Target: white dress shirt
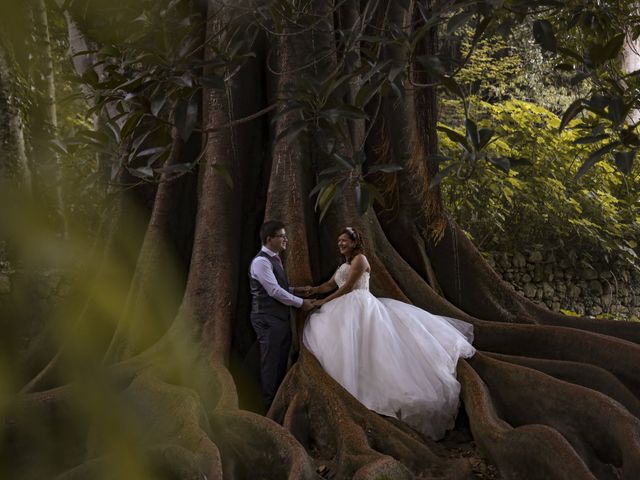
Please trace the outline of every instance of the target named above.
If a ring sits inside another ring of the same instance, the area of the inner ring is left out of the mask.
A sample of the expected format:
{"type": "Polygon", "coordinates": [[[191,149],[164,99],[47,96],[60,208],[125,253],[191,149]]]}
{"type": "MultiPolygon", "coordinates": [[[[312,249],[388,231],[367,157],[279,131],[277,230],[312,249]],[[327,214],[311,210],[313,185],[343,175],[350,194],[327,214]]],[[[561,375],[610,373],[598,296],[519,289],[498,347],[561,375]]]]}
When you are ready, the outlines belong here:
{"type": "MultiPolygon", "coordinates": [[[[259,256],[253,259],[250,268],[251,277],[259,282],[266,291],[269,296],[286,305],[297,307],[301,307],[303,303],[303,299],[294,295],[281,287],[278,283],[274,273],[272,263],[265,257],[259,256]]],[[[261,251],[272,257],[278,255],[266,247],[262,246],[261,251]]],[[[293,291],[292,286],[289,291],[293,291]]]]}

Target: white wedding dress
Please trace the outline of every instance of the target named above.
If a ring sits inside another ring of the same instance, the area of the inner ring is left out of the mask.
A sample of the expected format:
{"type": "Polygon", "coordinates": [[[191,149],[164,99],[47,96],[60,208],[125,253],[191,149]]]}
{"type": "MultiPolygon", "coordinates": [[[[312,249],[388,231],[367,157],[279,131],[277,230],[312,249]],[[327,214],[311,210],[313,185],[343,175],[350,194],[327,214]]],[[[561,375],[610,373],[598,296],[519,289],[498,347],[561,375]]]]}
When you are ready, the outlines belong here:
{"type": "MultiPolygon", "coordinates": [[[[303,334],[304,345],[319,361],[325,370],[330,375],[365,406],[381,414],[398,418],[434,440],[441,438],[447,430],[453,427],[459,404],[460,385],[455,376],[455,370],[458,359],[471,357],[476,351],[472,345],[473,327],[466,322],[436,315],[411,305],[391,299],[374,297],[369,291],[369,272],[364,272],[352,291],[325,304],[309,318],[303,334]]],[[[350,266],[345,263],[336,270],[335,280],[339,287],[345,283],[350,266]]]]}

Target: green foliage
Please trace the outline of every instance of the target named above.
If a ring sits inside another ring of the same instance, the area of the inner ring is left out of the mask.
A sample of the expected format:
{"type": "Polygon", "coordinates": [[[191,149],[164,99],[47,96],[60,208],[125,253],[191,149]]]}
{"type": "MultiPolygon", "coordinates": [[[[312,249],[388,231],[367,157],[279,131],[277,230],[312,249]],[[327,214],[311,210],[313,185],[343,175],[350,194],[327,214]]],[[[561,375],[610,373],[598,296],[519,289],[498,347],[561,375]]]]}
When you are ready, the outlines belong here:
{"type": "MultiPolygon", "coordinates": [[[[496,139],[486,147],[484,154],[489,161],[477,163],[473,174],[463,183],[449,175],[443,182],[443,191],[449,208],[462,225],[472,236],[482,250],[521,251],[539,246],[565,253],[572,249],[603,254],[606,261],[621,260],[637,266],[636,239],[640,232],[640,192],[637,166],[627,177],[608,163],[597,163],[580,179],[575,178],[581,169],[580,158],[584,157],[591,147],[582,142],[582,132],[575,127],[558,132],[561,120],[553,113],[537,105],[512,99],[502,104],[492,105],[483,101],[474,102],[471,114],[477,118],[480,126],[494,127],[496,139]],[[501,162],[495,159],[523,159],[530,159],[531,165],[513,166],[511,162],[501,162]]],[[[444,132],[440,137],[441,152],[454,159],[466,154],[463,147],[444,132]]]]}
{"type": "Polygon", "coordinates": [[[472,85],[476,95],[488,101],[502,101],[513,99],[533,102],[557,113],[564,111],[581,90],[580,86],[571,86],[569,74],[555,68],[555,63],[548,54],[544,54],[535,44],[530,31],[532,27],[528,24],[513,26],[508,39],[496,32],[477,42],[474,48],[471,42],[473,33],[469,27],[464,28],[445,38],[445,43],[459,45],[457,55],[461,58],[469,57],[456,74],[457,81],[466,85],[472,85]]]}

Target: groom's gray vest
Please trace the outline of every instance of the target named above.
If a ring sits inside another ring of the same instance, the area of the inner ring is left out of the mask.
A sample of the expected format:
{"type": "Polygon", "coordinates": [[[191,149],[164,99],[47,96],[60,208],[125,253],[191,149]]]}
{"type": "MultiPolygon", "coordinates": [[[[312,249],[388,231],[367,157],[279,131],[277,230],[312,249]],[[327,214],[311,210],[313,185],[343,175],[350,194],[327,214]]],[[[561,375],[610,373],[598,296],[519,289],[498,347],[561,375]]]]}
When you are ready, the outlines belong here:
{"type": "MultiPolygon", "coordinates": [[[[270,297],[262,285],[249,274],[250,280],[250,288],[252,296],[252,314],[264,314],[273,316],[284,320],[288,320],[289,316],[290,307],[270,297]]],[[[262,256],[270,262],[277,282],[284,290],[289,291],[289,284],[284,270],[280,263],[271,256],[261,250],[255,258],[262,256]]]]}

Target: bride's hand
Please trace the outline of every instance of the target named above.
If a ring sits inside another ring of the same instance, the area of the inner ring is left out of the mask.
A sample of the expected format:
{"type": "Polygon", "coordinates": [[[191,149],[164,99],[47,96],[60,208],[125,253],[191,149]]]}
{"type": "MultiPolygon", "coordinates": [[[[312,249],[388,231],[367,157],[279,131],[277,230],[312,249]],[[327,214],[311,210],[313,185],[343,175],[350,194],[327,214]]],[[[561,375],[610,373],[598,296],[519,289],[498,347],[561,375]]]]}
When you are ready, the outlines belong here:
{"type": "Polygon", "coordinates": [[[298,295],[304,298],[309,296],[313,294],[314,287],[310,286],[303,286],[301,287],[295,287],[294,292],[298,295]]]}

